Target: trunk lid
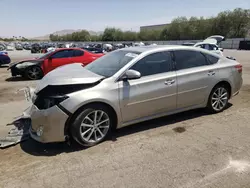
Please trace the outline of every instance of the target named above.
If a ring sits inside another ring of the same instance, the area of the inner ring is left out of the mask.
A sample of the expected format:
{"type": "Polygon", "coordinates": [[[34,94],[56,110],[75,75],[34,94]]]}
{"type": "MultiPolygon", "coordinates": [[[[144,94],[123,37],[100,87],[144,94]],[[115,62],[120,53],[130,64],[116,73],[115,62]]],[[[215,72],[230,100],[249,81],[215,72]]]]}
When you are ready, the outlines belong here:
{"type": "Polygon", "coordinates": [[[225,37],[220,35],[215,35],[211,36],[207,38],[202,42],[205,42],[207,43],[219,45],[221,42],[225,40],[225,37]]]}

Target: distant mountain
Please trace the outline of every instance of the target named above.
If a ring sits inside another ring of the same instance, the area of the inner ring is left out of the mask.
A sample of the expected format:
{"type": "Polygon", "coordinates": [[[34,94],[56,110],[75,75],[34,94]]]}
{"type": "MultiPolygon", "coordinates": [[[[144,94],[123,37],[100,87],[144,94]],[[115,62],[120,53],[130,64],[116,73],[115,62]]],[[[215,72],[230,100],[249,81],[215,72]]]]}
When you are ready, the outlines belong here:
{"type": "MultiPolygon", "coordinates": [[[[74,32],[78,32],[82,30],[83,29],[74,30],[70,29],[67,29],[63,30],[57,31],[51,34],[55,35],[62,36],[64,35],[71,34],[74,32]]],[[[49,38],[50,34],[48,34],[44,36],[34,37],[31,39],[42,40],[49,40],[49,38]]],[[[92,35],[101,35],[103,32],[98,31],[100,32],[90,31],[88,32],[92,35]]]]}

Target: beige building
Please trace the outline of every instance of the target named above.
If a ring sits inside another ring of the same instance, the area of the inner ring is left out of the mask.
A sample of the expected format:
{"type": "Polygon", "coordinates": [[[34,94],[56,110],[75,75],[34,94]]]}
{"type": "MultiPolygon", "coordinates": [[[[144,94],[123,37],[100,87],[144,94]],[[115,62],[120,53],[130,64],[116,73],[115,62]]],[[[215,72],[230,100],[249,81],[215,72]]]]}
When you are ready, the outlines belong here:
{"type": "Polygon", "coordinates": [[[162,30],[170,24],[160,24],[158,25],[154,25],[142,26],[140,27],[140,31],[144,31],[155,30],[162,30]]]}

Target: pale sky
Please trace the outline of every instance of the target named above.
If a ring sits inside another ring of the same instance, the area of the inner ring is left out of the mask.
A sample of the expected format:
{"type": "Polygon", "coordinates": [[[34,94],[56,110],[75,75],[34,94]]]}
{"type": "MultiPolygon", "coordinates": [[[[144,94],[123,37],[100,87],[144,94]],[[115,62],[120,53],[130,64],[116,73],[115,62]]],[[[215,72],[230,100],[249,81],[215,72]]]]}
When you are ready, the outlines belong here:
{"type": "Polygon", "coordinates": [[[149,25],[169,23],[174,18],[180,16],[185,16],[189,17],[194,16],[202,16],[207,17],[216,15],[220,12],[226,10],[232,10],[239,7],[246,9],[250,9],[250,0],[165,0],[82,0],[0,0],[1,13],[0,36],[15,36],[34,37],[41,36],[52,33],[59,30],[68,29],[84,29],[98,31],[103,31],[108,26],[118,27],[124,30],[131,30],[138,31],[140,26],[145,25],[149,25]]]}

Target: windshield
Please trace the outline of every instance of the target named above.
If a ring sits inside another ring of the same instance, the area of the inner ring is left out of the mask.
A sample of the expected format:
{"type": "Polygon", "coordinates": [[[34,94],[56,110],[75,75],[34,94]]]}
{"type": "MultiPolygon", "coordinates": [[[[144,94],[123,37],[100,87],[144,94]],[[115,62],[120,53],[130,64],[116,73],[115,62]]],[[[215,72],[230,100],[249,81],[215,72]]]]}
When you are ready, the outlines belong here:
{"type": "Polygon", "coordinates": [[[52,52],[48,52],[37,58],[40,59],[44,59],[45,58],[49,55],[55,51],[50,51],[52,52]]]}
{"type": "Polygon", "coordinates": [[[86,69],[95,73],[103,76],[107,78],[112,76],[123,67],[133,59],[141,53],[139,52],[132,51],[126,50],[117,50],[119,51],[114,51],[103,56],[94,61],[86,66],[85,67],[86,69]]]}

